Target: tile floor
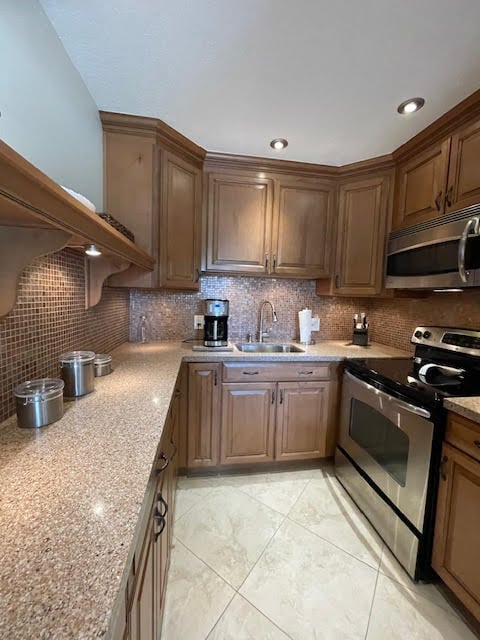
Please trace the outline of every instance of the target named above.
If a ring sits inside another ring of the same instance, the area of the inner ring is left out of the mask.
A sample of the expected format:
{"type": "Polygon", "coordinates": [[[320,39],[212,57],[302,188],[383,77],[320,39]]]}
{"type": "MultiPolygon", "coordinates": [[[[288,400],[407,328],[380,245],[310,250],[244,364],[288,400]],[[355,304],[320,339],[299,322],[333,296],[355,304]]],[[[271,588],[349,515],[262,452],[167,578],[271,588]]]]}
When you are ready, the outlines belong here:
{"type": "Polygon", "coordinates": [[[318,469],[244,476],[226,476],[206,478],[180,478],[178,484],[173,552],[169,576],[162,639],[169,640],[472,640],[476,638],[435,585],[414,585],[337,482],[330,467],[318,469]]]}

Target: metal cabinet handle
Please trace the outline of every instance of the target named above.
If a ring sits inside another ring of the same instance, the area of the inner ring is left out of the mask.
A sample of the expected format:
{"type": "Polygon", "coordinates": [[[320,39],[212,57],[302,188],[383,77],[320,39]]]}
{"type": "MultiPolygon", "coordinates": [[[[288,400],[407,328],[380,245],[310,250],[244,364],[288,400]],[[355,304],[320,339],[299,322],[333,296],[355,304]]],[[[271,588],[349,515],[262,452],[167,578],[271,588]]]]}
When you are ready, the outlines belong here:
{"type": "Polygon", "coordinates": [[[448,456],[443,456],[441,460],[440,471],[440,476],[442,480],[446,481],[447,479],[446,465],[447,465],[449,459],[448,456]]]}
{"type": "Polygon", "coordinates": [[[310,371],[304,370],[300,371],[297,371],[298,375],[311,375],[313,374],[313,370],[308,370],[310,371]]]}
{"type": "Polygon", "coordinates": [[[158,507],[155,509],[156,515],[161,515],[159,516],[164,517],[167,515],[168,511],[168,505],[164,499],[161,493],[157,493],[157,500],[163,508],[163,512],[159,511],[158,507]]]}
{"type": "Polygon", "coordinates": [[[435,206],[438,212],[441,208],[441,200],[443,192],[444,191],[440,191],[435,199],[435,206]]]}
{"type": "Polygon", "coordinates": [[[259,371],[243,371],[242,374],[245,375],[258,375],[259,373],[259,371]]]}
{"type": "Polygon", "coordinates": [[[165,453],[161,453],[158,457],[158,460],[162,460],[165,462],[164,463],[159,469],[158,467],[156,471],[157,475],[158,475],[165,470],[168,466],[170,461],[169,460],[164,454],[165,453]]]}
{"type": "Polygon", "coordinates": [[[335,288],[340,288],[340,278],[338,274],[335,277],[335,288]]]}
{"type": "Polygon", "coordinates": [[[465,225],[461,238],[458,245],[458,269],[460,277],[463,283],[467,283],[470,272],[465,269],[465,261],[467,244],[469,236],[472,231],[476,237],[480,232],[480,217],[476,216],[468,220],[465,225]]]}
{"type": "Polygon", "coordinates": [[[156,543],[159,537],[163,532],[164,530],[166,525],[166,521],[164,517],[157,513],[154,513],[154,518],[155,522],[160,526],[159,530],[155,532],[154,541],[156,543]]]}
{"type": "Polygon", "coordinates": [[[265,270],[269,271],[268,270],[269,260],[269,256],[267,252],[265,255],[265,270]]]}
{"type": "Polygon", "coordinates": [[[273,268],[274,272],[276,270],[277,262],[277,258],[276,254],[273,254],[273,268]]]}
{"type": "Polygon", "coordinates": [[[474,440],[473,444],[478,448],[480,448],[480,440],[474,440]]]}
{"type": "Polygon", "coordinates": [[[455,188],[451,184],[446,193],[446,202],[448,207],[451,207],[453,203],[452,201],[453,189],[455,188]]]}
{"type": "Polygon", "coordinates": [[[272,390],[271,403],[274,404],[275,402],[275,392],[276,391],[272,390]]]}
{"type": "Polygon", "coordinates": [[[217,386],[218,382],[218,374],[216,370],[214,373],[214,386],[217,386]]]}
{"type": "Polygon", "coordinates": [[[199,282],[200,276],[200,270],[197,268],[195,268],[195,281],[196,283],[199,282]]]}
{"type": "Polygon", "coordinates": [[[283,393],[283,389],[281,389],[280,392],[280,396],[279,403],[282,404],[283,404],[283,397],[284,399],[283,393]]]}

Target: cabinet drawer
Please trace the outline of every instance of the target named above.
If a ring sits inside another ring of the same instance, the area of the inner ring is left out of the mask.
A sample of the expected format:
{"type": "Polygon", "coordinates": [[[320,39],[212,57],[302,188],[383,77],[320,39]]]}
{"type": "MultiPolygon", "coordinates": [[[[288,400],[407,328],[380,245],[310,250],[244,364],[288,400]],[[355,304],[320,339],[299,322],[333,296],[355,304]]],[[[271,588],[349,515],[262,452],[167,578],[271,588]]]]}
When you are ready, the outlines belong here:
{"type": "Polygon", "coordinates": [[[480,424],[467,419],[453,413],[449,413],[447,423],[446,440],[451,444],[478,460],[480,460],[480,424]]]}
{"type": "Polygon", "coordinates": [[[223,364],[223,382],[270,381],[318,380],[320,379],[325,380],[331,377],[331,365],[326,363],[308,362],[288,363],[256,362],[227,362],[223,364]]]}

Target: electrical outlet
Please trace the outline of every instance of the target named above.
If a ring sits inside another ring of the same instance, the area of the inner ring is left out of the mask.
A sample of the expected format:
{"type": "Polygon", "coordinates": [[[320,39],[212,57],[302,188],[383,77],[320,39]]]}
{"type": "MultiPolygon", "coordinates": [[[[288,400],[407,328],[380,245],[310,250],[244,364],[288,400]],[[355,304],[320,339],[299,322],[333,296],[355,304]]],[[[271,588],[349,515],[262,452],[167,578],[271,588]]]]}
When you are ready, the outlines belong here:
{"type": "Polygon", "coordinates": [[[194,315],[194,329],[196,330],[205,328],[204,327],[204,315],[194,315]]]}
{"type": "Polygon", "coordinates": [[[320,318],[317,316],[313,316],[311,319],[311,330],[314,331],[319,331],[320,329],[320,318]]]}

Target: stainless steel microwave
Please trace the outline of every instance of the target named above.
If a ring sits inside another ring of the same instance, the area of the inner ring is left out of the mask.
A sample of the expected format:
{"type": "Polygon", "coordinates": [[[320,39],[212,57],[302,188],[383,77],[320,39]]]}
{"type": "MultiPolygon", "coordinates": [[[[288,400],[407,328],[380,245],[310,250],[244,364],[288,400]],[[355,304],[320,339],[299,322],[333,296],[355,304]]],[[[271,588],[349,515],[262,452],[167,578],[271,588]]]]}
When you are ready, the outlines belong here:
{"type": "Polygon", "coordinates": [[[441,289],[480,287],[480,204],[465,209],[449,214],[410,228],[392,233],[389,238],[387,253],[386,288],[441,289]]]}

